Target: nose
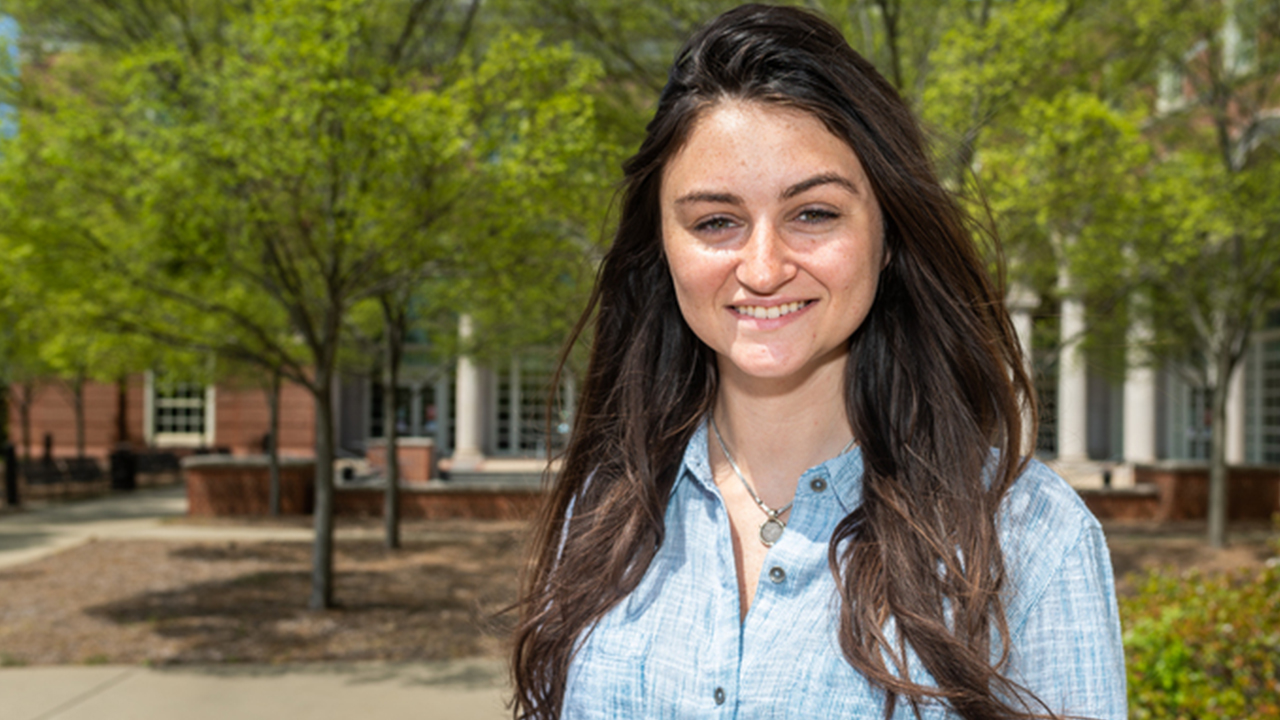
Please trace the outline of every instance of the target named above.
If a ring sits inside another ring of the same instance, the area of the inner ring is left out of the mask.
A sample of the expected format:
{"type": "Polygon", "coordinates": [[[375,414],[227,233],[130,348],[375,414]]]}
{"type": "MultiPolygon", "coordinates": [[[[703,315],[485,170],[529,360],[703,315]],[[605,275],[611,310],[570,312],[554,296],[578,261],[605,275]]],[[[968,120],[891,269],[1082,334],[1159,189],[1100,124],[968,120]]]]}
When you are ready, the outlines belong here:
{"type": "Polygon", "coordinates": [[[736,276],[740,284],[755,294],[766,295],[774,293],[796,276],[797,268],[783,239],[772,225],[764,222],[756,226],[742,249],[742,255],[736,269],[736,276]]]}

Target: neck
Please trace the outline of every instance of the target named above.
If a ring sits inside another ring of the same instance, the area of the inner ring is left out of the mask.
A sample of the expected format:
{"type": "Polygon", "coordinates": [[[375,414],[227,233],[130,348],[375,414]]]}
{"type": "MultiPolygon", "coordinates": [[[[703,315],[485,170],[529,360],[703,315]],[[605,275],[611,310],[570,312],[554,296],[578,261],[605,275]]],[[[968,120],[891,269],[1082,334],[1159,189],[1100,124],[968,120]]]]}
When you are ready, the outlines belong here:
{"type": "MultiPolygon", "coordinates": [[[[777,381],[746,377],[722,367],[720,385],[714,409],[716,421],[730,453],[744,474],[767,503],[784,504],[794,493],[795,484],[802,472],[839,454],[852,438],[845,410],[843,377],[845,356],[841,356],[800,377],[777,381]]],[[[720,449],[711,442],[712,457],[719,461],[720,449]]]]}

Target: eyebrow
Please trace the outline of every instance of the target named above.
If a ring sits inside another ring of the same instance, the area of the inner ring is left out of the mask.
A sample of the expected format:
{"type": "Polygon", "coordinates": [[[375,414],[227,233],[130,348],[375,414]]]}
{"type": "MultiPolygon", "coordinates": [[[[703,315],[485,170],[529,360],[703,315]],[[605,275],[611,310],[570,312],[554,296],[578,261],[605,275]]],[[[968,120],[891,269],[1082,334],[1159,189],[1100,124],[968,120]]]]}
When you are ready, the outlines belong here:
{"type": "MultiPolygon", "coordinates": [[[[860,194],[858,188],[848,179],[838,174],[832,173],[826,173],[817,175],[790,186],[781,193],[780,199],[786,200],[801,194],[815,187],[827,184],[835,184],[844,188],[854,195],[860,194]]],[[[675,200],[675,204],[679,205],[703,202],[736,205],[744,204],[742,198],[734,194],[708,191],[694,191],[675,200]]]]}
{"type": "Polygon", "coordinates": [[[854,195],[860,194],[858,188],[848,179],[838,174],[832,173],[827,173],[814,176],[789,187],[780,195],[781,199],[789,199],[805,192],[815,187],[827,184],[836,184],[844,188],[854,195]]]}
{"type": "Polygon", "coordinates": [[[694,191],[679,198],[674,202],[678,205],[702,202],[711,203],[717,203],[737,205],[742,205],[743,201],[741,197],[728,193],[721,193],[705,191],[694,191]]]}

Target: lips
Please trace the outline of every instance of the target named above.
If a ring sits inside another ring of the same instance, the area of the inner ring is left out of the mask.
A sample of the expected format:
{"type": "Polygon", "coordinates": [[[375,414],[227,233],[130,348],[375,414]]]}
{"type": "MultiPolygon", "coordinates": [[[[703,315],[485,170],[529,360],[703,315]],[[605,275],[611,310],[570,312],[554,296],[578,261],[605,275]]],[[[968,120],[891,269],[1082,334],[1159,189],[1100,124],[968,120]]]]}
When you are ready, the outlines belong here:
{"type": "Polygon", "coordinates": [[[793,313],[809,305],[811,301],[798,301],[779,305],[770,306],[746,305],[736,305],[732,306],[735,311],[743,315],[757,319],[776,319],[793,313]]]}

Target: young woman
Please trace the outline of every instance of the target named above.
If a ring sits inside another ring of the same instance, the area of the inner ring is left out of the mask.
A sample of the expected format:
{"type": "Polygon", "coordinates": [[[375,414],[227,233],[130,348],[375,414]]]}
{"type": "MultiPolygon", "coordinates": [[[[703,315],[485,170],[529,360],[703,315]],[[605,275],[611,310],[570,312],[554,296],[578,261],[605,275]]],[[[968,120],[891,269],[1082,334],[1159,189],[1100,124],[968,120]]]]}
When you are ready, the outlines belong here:
{"type": "Polygon", "coordinates": [[[627,164],[623,214],[583,323],[594,321],[593,346],[567,457],[539,525],[514,642],[515,715],[530,718],[923,718],[1125,717],[1123,658],[1111,570],[1101,528],[1064,481],[1024,455],[1022,418],[1034,404],[1016,337],[960,210],[937,180],[916,122],[890,85],[824,21],[802,10],[750,5],[717,17],[681,49],[639,152],[627,164]]]}

